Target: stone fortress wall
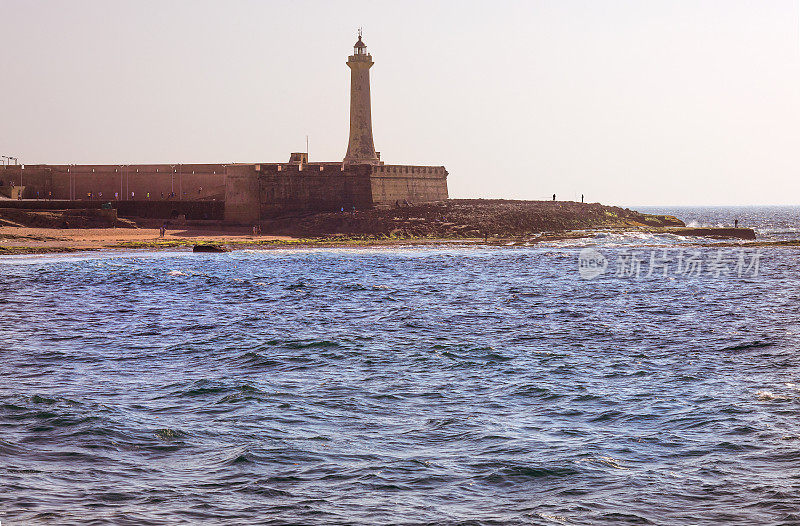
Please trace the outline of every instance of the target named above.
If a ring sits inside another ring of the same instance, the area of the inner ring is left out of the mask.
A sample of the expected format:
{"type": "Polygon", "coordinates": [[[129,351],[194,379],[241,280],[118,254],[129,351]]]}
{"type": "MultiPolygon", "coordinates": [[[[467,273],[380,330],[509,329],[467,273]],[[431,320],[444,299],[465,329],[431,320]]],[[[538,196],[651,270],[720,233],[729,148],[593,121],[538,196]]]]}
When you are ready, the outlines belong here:
{"type": "Polygon", "coordinates": [[[448,200],[447,179],[448,171],[442,166],[381,165],[372,167],[371,182],[373,204],[386,204],[391,205],[402,204],[406,201],[413,203],[448,200]]]}
{"type": "Polygon", "coordinates": [[[121,215],[141,215],[147,217],[160,217],[190,208],[178,206],[178,202],[214,201],[224,202],[224,219],[235,223],[248,223],[285,215],[341,210],[364,209],[379,205],[394,206],[400,204],[447,200],[447,171],[442,167],[394,165],[345,165],[341,162],[307,163],[302,159],[285,163],[235,164],[153,164],[131,165],[33,165],[0,167],[0,179],[4,186],[23,186],[23,199],[91,201],[111,202],[121,215]],[[126,202],[137,202],[137,206],[127,206],[126,202]]]}
{"type": "Polygon", "coordinates": [[[0,171],[0,178],[5,186],[14,183],[25,188],[22,195],[24,199],[43,199],[50,198],[58,200],[72,199],[77,200],[145,200],[149,192],[151,200],[166,199],[174,192],[173,200],[224,200],[226,164],[141,164],[137,165],[37,165],[9,166],[0,171]]]}
{"type": "Polygon", "coordinates": [[[241,223],[299,213],[364,209],[379,205],[394,206],[398,204],[438,201],[447,199],[447,172],[443,167],[403,166],[344,165],[340,162],[323,163],[295,163],[241,164],[229,166],[225,202],[225,219],[241,223]]]}

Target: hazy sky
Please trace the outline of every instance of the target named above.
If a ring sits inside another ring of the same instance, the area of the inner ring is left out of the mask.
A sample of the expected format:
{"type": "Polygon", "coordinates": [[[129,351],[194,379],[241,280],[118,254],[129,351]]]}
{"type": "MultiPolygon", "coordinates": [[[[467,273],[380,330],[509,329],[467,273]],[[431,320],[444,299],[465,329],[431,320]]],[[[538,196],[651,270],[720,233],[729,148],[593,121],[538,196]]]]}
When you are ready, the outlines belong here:
{"type": "Polygon", "coordinates": [[[615,204],[800,204],[800,49],[798,0],[704,0],[346,1],[200,1],[196,0],[72,1],[0,0],[3,29],[0,33],[0,111],[0,154],[17,156],[24,163],[269,162],[288,160],[290,151],[303,151],[308,133],[312,160],[341,160],[348,137],[349,71],[345,64],[360,25],[375,62],[372,72],[374,141],[385,162],[446,165],[451,197],[578,198],[615,204]]]}

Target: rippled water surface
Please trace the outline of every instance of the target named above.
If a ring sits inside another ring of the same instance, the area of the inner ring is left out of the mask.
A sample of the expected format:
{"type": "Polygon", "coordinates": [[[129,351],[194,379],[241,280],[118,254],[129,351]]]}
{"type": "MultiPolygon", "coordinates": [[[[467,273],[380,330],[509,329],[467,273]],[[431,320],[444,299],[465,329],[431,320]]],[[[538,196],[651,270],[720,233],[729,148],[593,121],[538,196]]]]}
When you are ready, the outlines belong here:
{"type": "MultiPolygon", "coordinates": [[[[0,259],[0,520],[5,524],[670,524],[791,524],[800,522],[800,366],[798,362],[798,250],[764,248],[759,274],[615,276],[610,271],[594,280],[581,279],[576,268],[580,248],[538,246],[523,248],[366,249],[240,252],[218,255],[179,253],[117,253],[0,259]]],[[[626,248],[598,245],[613,262],[626,248]]]]}

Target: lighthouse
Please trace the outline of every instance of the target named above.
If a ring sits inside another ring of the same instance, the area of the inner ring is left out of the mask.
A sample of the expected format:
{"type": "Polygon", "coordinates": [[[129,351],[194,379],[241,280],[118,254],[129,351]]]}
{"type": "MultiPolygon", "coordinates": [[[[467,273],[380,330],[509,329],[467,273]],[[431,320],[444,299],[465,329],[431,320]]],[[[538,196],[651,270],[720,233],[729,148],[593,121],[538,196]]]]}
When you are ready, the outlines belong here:
{"type": "Polygon", "coordinates": [[[374,147],[372,132],[369,70],[374,64],[365,44],[362,40],[361,30],[359,30],[358,39],[354,46],[354,54],[348,57],[347,65],[351,71],[350,129],[348,149],[343,162],[346,165],[362,164],[379,165],[380,161],[374,147]]]}

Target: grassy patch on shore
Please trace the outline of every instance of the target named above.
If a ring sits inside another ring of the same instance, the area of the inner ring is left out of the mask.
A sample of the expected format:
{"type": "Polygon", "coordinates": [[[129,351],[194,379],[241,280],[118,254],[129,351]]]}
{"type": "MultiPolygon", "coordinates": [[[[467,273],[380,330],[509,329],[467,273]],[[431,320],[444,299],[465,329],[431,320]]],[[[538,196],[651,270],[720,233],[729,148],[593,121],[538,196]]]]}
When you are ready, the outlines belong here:
{"type": "Polygon", "coordinates": [[[192,246],[201,241],[189,240],[155,240],[151,241],[124,241],[115,243],[111,245],[105,245],[109,248],[131,248],[135,249],[144,248],[170,248],[188,246],[192,246]]]}
{"type": "Polygon", "coordinates": [[[0,246],[0,255],[15,255],[38,254],[68,253],[100,250],[100,248],[88,247],[45,247],[15,246],[0,246]]]}

